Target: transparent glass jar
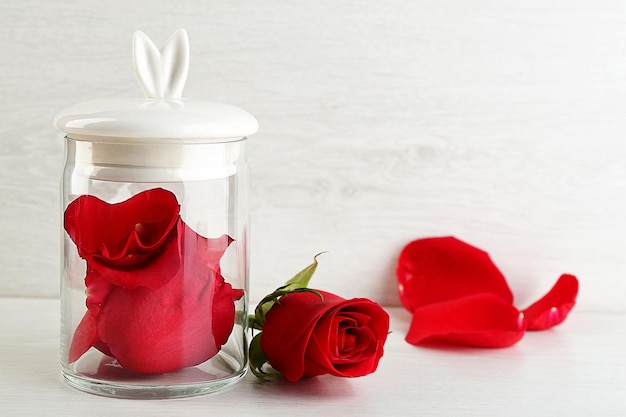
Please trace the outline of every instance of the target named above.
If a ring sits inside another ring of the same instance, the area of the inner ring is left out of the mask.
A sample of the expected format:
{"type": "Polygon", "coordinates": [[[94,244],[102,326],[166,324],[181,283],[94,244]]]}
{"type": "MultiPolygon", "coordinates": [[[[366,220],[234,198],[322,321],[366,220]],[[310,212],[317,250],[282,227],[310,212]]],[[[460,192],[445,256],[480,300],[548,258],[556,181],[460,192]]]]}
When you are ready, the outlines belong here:
{"type": "Polygon", "coordinates": [[[70,106],[57,115],[55,125],[65,133],[66,154],[62,186],[61,362],[63,376],[72,386],[91,393],[122,398],[174,398],[214,392],[238,382],[247,371],[248,213],[248,173],[245,154],[246,138],[259,128],[255,118],[243,110],[232,105],[179,98],[187,71],[188,43],[186,32],[179,30],[167,41],[162,54],[142,32],[134,33],[135,70],[147,98],[93,100],[70,106]]]}
{"type": "Polygon", "coordinates": [[[175,397],[202,394],[230,385],[244,375],[247,365],[246,323],[247,311],[248,244],[247,174],[244,139],[234,142],[204,144],[141,144],[90,142],[66,137],[66,161],[63,179],[63,221],[64,229],[61,297],[62,307],[61,355],[63,372],[70,384],[90,392],[121,397],[175,397]]]}

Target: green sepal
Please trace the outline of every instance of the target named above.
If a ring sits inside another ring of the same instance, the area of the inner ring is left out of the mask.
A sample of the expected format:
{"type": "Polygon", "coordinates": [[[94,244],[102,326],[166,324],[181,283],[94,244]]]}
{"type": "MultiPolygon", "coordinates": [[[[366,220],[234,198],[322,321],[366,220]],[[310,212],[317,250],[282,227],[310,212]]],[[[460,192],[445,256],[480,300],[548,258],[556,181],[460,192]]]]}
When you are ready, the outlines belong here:
{"type": "Polygon", "coordinates": [[[319,296],[323,302],[324,297],[319,291],[308,288],[297,288],[289,290],[282,289],[285,287],[281,287],[262,299],[257,306],[255,310],[255,315],[250,317],[249,321],[250,327],[256,329],[261,330],[265,322],[265,317],[267,313],[275,303],[279,302],[280,297],[293,293],[306,292],[310,292],[319,296]]]}
{"type": "Polygon", "coordinates": [[[248,328],[256,330],[262,330],[262,325],[257,322],[255,314],[252,314],[248,315],[248,328]]]}
{"type": "MultiPolygon", "coordinates": [[[[271,294],[265,297],[258,305],[255,311],[256,317],[256,323],[262,326],[266,314],[280,297],[291,292],[297,292],[302,289],[307,287],[318,265],[317,257],[326,252],[320,252],[314,256],[313,263],[306,267],[295,275],[282,286],[277,289],[271,294]]],[[[318,292],[317,294],[321,296],[318,292]]]]}
{"type": "Polygon", "coordinates": [[[255,376],[263,381],[280,377],[280,373],[274,371],[268,372],[263,369],[265,365],[269,363],[267,358],[261,347],[260,341],[262,333],[258,333],[251,341],[249,351],[249,363],[251,371],[255,376]]]}
{"type": "Polygon", "coordinates": [[[318,265],[317,257],[326,252],[320,252],[314,256],[314,262],[299,272],[293,277],[289,280],[286,283],[282,288],[287,290],[291,290],[299,288],[303,288],[307,287],[312,277],[315,272],[318,265]]]}

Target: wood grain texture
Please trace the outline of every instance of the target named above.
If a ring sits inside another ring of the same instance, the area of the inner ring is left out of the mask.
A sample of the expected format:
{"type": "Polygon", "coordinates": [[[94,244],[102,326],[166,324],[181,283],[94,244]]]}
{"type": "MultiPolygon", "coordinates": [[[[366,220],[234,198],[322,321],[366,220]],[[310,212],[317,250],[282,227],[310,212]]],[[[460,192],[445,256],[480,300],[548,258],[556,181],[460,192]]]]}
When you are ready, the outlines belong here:
{"type": "Polygon", "coordinates": [[[529,333],[516,346],[505,349],[437,348],[417,347],[407,344],[403,339],[409,324],[409,314],[400,308],[390,308],[391,332],[385,346],[385,353],[376,372],[365,377],[352,379],[324,376],[291,383],[283,381],[262,384],[250,374],[231,389],[217,394],[180,400],[144,401],[115,400],[82,393],[67,386],[61,380],[58,362],[58,300],[0,298],[0,379],[3,389],[0,393],[0,407],[5,415],[15,417],[82,416],[107,417],[113,415],[158,416],[195,416],[202,415],[317,416],[326,414],[372,416],[446,416],[459,415],[471,417],[510,416],[620,416],[626,407],[623,388],[626,383],[626,340],[623,333],[626,317],[622,314],[601,314],[574,312],[567,322],[552,331],[529,333]]]}
{"type": "Polygon", "coordinates": [[[152,2],[150,8],[121,0],[68,2],[21,1],[0,4],[0,112],[4,117],[0,129],[0,243],[0,295],[57,296],[59,231],[58,180],[63,157],[61,135],[50,126],[55,113],[70,104],[90,98],[141,95],[131,72],[130,37],[135,28],[144,30],[160,44],[178,27],[187,27],[191,42],[191,68],[185,96],[235,103],[256,115],[262,128],[250,141],[252,231],[251,298],[258,299],[308,263],[315,253],[327,249],[314,284],[345,296],[367,296],[388,305],[397,305],[394,272],[397,253],[411,239],[436,235],[454,235],[489,251],[507,276],[521,307],[545,292],[562,272],[576,273],[581,279],[580,310],[626,311],[623,250],[626,227],[626,168],[626,11],[621,3],[607,0],[593,1],[385,1],[198,2],[191,0],[152,2]]]}

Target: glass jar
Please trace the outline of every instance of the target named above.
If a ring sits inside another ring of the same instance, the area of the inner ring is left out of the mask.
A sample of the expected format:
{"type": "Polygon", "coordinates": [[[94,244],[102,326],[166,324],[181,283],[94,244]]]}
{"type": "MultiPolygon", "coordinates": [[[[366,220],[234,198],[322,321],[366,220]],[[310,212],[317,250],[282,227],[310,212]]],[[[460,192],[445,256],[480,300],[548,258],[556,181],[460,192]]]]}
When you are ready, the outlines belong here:
{"type": "Polygon", "coordinates": [[[247,369],[248,214],[247,199],[248,177],[245,155],[246,136],[257,131],[256,119],[235,106],[166,97],[144,99],[104,100],[81,103],[65,110],[56,117],[56,125],[66,133],[66,154],[62,188],[63,235],[61,285],[61,365],[63,374],[70,385],[91,393],[124,398],[172,398],[210,393],[229,386],[242,378],[247,369]]]}

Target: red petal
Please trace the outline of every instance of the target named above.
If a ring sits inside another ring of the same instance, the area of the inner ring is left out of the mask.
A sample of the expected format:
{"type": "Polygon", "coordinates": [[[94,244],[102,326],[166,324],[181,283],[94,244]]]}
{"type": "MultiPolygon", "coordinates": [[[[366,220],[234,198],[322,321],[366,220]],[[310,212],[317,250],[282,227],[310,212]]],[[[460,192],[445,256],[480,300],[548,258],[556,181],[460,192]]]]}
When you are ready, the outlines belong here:
{"type": "Polygon", "coordinates": [[[232,289],[231,295],[234,302],[242,298],[244,295],[245,294],[243,289],[232,289]]]}
{"type": "Polygon", "coordinates": [[[140,268],[127,270],[112,269],[98,264],[90,263],[91,268],[99,273],[101,278],[123,288],[131,289],[141,286],[156,289],[164,285],[179,273],[182,266],[182,257],[193,258],[219,273],[220,271],[219,262],[225,251],[233,240],[230,236],[224,235],[218,238],[208,239],[196,233],[180,219],[176,228],[176,236],[169,240],[165,246],[152,256],[151,261],[140,268]]]}
{"type": "Polygon", "coordinates": [[[151,261],[135,269],[114,269],[106,266],[101,263],[88,262],[89,267],[94,273],[98,275],[99,279],[104,280],[114,285],[128,289],[132,289],[140,286],[144,286],[150,288],[158,288],[164,285],[175,276],[179,272],[181,265],[181,257],[176,238],[169,241],[161,250],[158,254],[153,255],[151,261]]]}
{"type": "Polygon", "coordinates": [[[234,240],[230,236],[225,234],[217,238],[206,238],[198,234],[181,220],[178,230],[180,252],[185,256],[193,257],[205,264],[212,269],[219,273],[221,272],[219,263],[225,251],[234,240]]]}
{"type": "Polygon", "coordinates": [[[179,206],[174,194],[162,188],[157,188],[142,192],[120,203],[110,204],[90,195],[82,195],[69,204],[64,213],[64,227],[77,246],[79,255],[88,261],[119,269],[126,269],[140,266],[149,260],[150,255],[163,246],[174,229],[178,220],[179,206]]]}
{"type": "Polygon", "coordinates": [[[97,323],[96,316],[91,311],[87,311],[83,317],[83,318],[75,330],[69,352],[69,364],[77,360],[93,346],[108,356],[113,356],[110,351],[107,345],[100,340],[97,333],[97,323]]]}
{"type": "Polygon", "coordinates": [[[77,360],[98,341],[96,321],[90,311],[87,311],[76,329],[74,333],[69,352],[69,363],[73,363],[77,360]]]}
{"type": "Polygon", "coordinates": [[[481,293],[444,302],[431,304],[414,310],[413,319],[406,340],[412,344],[418,344],[425,341],[436,342],[444,342],[470,346],[495,348],[513,345],[523,337],[526,325],[522,315],[512,304],[496,295],[488,293],[481,293]]]}
{"type": "Polygon", "coordinates": [[[430,304],[442,302],[479,293],[492,293],[511,305],[513,297],[505,278],[489,257],[488,253],[470,245],[453,237],[437,237],[417,240],[408,244],[401,253],[398,261],[397,272],[400,299],[405,308],[411,311],[430,304]]]}
{"type": "Polygon", "coordinates": [[[100,273],[88,266],[87,273],[85,278],[86,290],[86,305],[88,309],[95,318],[98,315],[110,291],[112,285],[110,281],[102,278],[100,273]]]}
{"type": "Polygon", "coordinates": [[[574,307],[579,285],[576,277],[568,274],[562,274],[558,280],[549,292],[536,302],[526,309],[523,312],[527,321],[529,330],[544,330],[556,326],[564,321],[573,307],[574,307]]]}
{"type": "Polygon", "coordinates": [[[107,344],[112,354],[125,369],[145,373],[163,373],[202,363],[215,355],[227,340],[234,326],[235,312],[231,286],[218,274],[194,258],[185,258],[179,274],[162,287],[155,289],[140,286],[134,289],[129,289],[113,286],[97,319],[100,339],[107,344]]]}
{"type": "Polygon", "coordinates": [[[356,298],[344,302],[330,310],[323,316],[317,324],[306,350],[304,376],[314,376],[320,374],[319,369],[323,369],[325,373],[341,377],[357,377],[366,375],[375,371],[379,361],[383,354],[383,349],[388,333],[389,319],[387,313],[377,304],[368,299],[356,298]]]}

